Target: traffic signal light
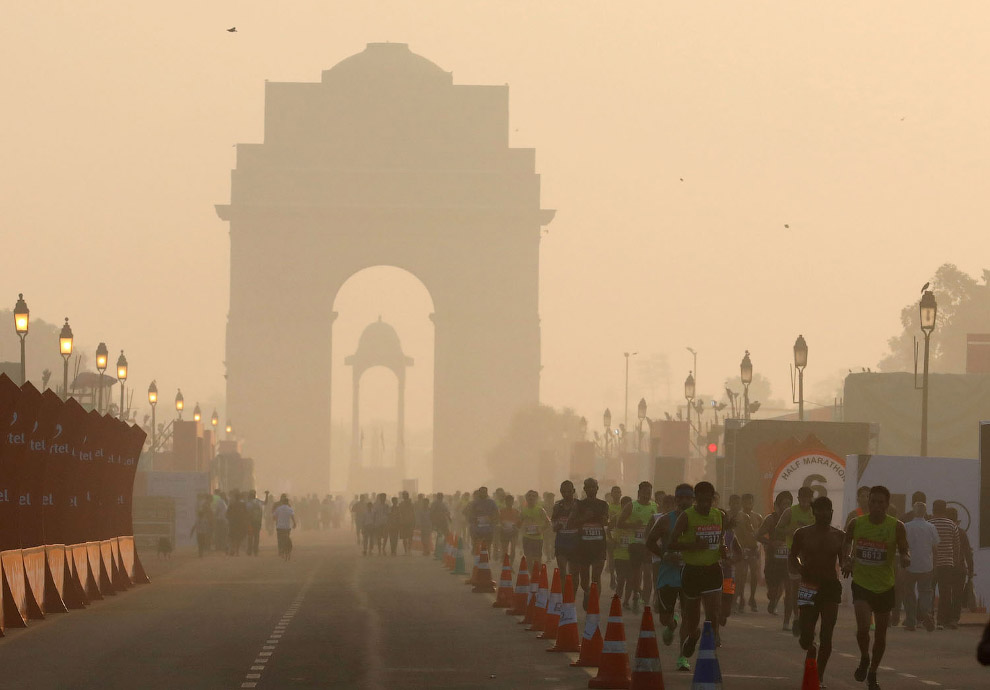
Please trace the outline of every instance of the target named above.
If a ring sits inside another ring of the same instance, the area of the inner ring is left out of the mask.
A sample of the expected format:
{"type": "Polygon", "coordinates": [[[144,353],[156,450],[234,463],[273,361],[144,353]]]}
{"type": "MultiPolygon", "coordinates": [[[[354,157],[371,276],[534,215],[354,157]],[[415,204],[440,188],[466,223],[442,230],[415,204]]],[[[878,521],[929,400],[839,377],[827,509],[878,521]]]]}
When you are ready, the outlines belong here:
{"type": "Polygon", "coordinates": [[[707,446],[707,450],[710,455],[716,455],[718,451],[718,444],[715,442],[709,442],[707,446]]]}

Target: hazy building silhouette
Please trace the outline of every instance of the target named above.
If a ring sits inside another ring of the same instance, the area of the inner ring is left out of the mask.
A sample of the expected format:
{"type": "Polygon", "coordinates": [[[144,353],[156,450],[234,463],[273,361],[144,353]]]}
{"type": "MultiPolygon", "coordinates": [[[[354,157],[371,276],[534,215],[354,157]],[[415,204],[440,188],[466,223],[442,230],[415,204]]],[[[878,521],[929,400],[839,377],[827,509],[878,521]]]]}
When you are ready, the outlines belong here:
{"type": "Polygon", "coordinates": [[[494,444],[516,409],[537,403],[539,395],[540,347],[538,288],[540,227],[552,221],[553,211],[540,209],[540,183],[533,149],[511,149],[508,144],[508,86],[453,85],[452,75],[400,44],[369,44],[364,51],[323,72],[321,83],[266,83],[264,144],[238,144],[230,204],[216,207],[221,218],[230,221],[231,281],[226,353],[227,404],[263,477],[292,476],[302,485],[326,486],[329,469],[333,303],[339,288],[356,272],[375,265],[395,266],[410,272],[426,286],[434,303],[434,487],[465,488],[485,475],[484,452],[494,444]]]}

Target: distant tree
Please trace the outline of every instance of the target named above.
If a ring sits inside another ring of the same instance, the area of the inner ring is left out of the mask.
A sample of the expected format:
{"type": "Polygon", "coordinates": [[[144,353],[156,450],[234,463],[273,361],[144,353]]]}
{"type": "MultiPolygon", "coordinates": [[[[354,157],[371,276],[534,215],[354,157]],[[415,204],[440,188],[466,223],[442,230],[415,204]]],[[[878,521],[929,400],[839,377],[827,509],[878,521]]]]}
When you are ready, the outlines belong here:
{"type": "MultiPolygon", "coordinates": [[[[930,366],[934,372],[965,372],[966,350],[966,334],[971,333],[985,333],[990,331],[990,270],[983,269],[981,280],[975,279],[951,264],[944,264],[935,272],[930,289],[934,292],[938,305],[936,327],[931,339],[930,366]]],[[[921,295],[920,291],[914,303],[903,308],[901,313],[902,333],[889,339],[889,352],[876,366],[883,371],[913,371],[915,338],[921,341],[919,304],[921,295]]]]}

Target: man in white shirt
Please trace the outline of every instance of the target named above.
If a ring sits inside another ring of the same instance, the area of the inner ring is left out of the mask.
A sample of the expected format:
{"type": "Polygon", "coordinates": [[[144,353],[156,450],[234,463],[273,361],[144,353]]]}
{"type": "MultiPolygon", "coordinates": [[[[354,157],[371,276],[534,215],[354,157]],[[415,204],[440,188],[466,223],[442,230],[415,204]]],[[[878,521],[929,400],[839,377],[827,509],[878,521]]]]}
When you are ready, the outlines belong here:
{"type": "Polygon", "coordinates": [[[931,612],[933,601],[933,574],[934,566],[933,557],[934,549],[940,540],[936,527],[926,520],[926,503],[916,502],[913,507],[913,519],[905,523],[905,532],[912,556],[911,563],[904,573],[904,599],[905,617],[904,626],[907,631],[914,631],[919,620],[930,633],[935,627],[931,612]]]}
{"type": "Polygon", "coordinates": [[[282,494],[279,504],[275,507],[273,511],[277,536],[279,555],[288,560],[291,553],[292,545],[289,536],[291,529],[295,528],[296,524],[293,508],[289,505],[289,501],[286,494],[282,494]]]}

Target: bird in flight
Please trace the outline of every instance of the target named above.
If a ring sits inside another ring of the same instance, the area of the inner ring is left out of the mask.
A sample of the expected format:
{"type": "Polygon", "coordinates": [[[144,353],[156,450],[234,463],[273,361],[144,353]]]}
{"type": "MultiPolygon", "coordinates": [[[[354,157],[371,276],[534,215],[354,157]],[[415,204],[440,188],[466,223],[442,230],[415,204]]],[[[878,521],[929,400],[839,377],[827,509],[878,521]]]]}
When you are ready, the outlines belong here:
{"type": "Polygon", "coordinates": [[[924,293],[929,287],[930,286],[930,282],[926,282],[922,288],[921,287],[921,292],[924,293]]]}
{"type": "Polygon", "coordinates": [[[787,229],[789,229],[789,224],[784,224],[784,227],[787,229]]]}
{"type": "Polygon", "coordinates": [[[225,31],[230,32],[237,32],[237,30],[236,26],[234,27],[229,28],[225,31]]]}
{"type": "Polygon", "coordinates": [[[681,182],[684,182],[684,178],[680,177],[682,178],[679,178],[681,182]]]}

